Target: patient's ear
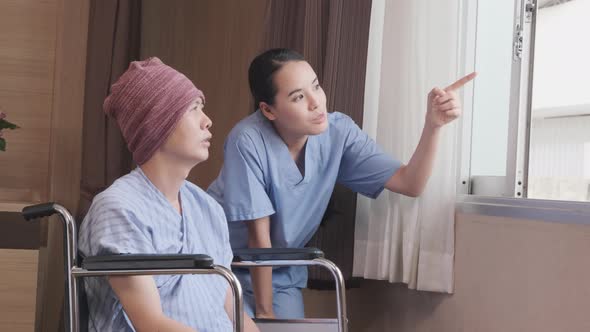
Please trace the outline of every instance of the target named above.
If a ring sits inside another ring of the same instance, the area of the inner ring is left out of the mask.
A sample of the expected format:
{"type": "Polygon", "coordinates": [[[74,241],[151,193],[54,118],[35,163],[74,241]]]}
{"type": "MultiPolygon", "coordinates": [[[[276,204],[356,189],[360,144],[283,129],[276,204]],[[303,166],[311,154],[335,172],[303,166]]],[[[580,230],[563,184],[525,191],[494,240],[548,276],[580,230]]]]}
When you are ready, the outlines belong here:
{"type": "Polygon", "coordinates": [[[260,102],[259,107],[259,108],[264,116],[271,121],[274,121],[276,118],[276,116],[272,107],[266,103],[264,102],[260,102]]]}

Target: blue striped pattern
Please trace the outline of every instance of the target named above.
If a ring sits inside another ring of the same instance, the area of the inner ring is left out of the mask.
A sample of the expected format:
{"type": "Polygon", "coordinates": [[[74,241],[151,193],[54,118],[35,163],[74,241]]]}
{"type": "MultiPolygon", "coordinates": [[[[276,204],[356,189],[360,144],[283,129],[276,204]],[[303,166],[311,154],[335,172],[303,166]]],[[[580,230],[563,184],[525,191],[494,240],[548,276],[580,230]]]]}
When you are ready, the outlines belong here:
{"type": "MultiPolygon", "coordinates": [[[[129,174],[120,178],[111,186],[95,198],[89,211],[82,224],[79,235],[79,249],[85,256],[122,253],[157,253],[161,254],[180,253],[201,253],[210,255],[214,259],[215,263],[229,267],[232,257],[224,211],[218,203],[195,185],[187,181],[181,188],[182,217],[163,196],[138,167],[129,174]]],[[[160,294],[163,311],[169,317],[194,328],[201,332],[216,331],[231,331],[232,326],[223,306],[228,284],[222,277],[214,275],[179,275],[175,276],[154,276],[160,294]]],[[[135,331],[105,277],[85,278],[85,289],[87,293],[90,312],[89,331],[135,331]]]]}

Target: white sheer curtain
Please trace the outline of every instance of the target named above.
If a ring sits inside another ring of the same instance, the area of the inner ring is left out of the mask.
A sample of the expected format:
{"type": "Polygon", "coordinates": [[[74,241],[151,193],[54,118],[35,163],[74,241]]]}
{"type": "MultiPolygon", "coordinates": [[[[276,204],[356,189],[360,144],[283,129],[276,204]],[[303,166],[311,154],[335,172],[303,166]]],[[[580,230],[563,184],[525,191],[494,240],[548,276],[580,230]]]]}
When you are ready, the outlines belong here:
{"type": "MultiPolygon", "coordinates": [[[[364,128],[384,150],[405,162],[409,160],[417,144],[423,128],[426,109],[427,94],[435,85],[442,88],[458,79],[463,72],[461,43],[463,14],[462,0],[386,0],[373,0],[365,96],[364,128]]],[[[434,171],[426,190],[420,198],[410,198],[384,191],[376,201],[359,196],[356,221],[354,275],[370,279],[377,279],[406,283],[413,289],[451,293],[453,289],[454,233],[454,208],[458,170],[459,128],[456,122],[443,128],[434,171]]]]}

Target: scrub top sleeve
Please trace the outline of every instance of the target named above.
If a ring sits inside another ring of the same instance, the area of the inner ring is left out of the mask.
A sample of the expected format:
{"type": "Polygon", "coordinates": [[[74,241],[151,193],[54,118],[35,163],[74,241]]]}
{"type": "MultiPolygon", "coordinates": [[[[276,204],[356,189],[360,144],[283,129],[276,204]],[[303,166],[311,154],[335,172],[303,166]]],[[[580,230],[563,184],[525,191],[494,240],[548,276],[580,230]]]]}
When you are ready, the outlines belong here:
{"type": "Polygon", "coordinates": [[[85,253],[92,255],[115,254],[150,254],[156,252],[150,239],[144,232],[141,222],[134,213],[109,199],[110,200],[102,200],[95,205],[95,209],[91,209],[89,217],[85,222],[89,222],[87,234],[88,238],[86,242],[89,244],[90,253],[85,253]]]}
{"type": "Polygon", "coordinates": [[[228,139],[225,149],[224,158],[224,164],[222,173],[224,186],[223,199],[223,206],[228,222],[252,220],[268,216],[274,214],[275,210],[267,192],[263,169],[264,165],[261,155],[258,154],[257,147],[252,139],[247,134],[242,134],[236,138],[228,139]]]}
{"type": "Polygon", "coordinates": [[[359,128],[350,117],[346,116],[339,121],[339,132],[343,133],[344,145],[344,149],[338,176],[338,182],[348,187],[352,190],[370,198],[376,198],[383,190],[386,183],[394,173],[398,170],[401,165],[399,161],[384,153],[374,140],[359,128]]]}

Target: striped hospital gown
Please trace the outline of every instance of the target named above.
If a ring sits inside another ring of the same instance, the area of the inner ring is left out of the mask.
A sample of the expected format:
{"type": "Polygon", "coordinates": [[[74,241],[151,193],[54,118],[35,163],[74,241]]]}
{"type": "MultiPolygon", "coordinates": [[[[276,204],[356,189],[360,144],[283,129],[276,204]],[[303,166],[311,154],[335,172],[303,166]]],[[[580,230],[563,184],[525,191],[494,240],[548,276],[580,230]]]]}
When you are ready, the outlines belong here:
{"type": "MultiPolygon", "coordinates": [[[[227,224],[223,210],[219,204],[198,187],[186,180],[180,191],[182,210],[182,216],[176,211],[163,195],[149,180],[139,167],[135,170],[119,179],[105,191],[96,196],[79,232],[79,249],[86,256],[105,254],[126,253],[201,253],[210,255],[216,263],[228,267],[231,262],[232,254],[229,242],[227,224]]],[[[214,275],[178,275],[176,276],[155,276],[164,314],[171,318],[196,329],[201,332],[216,331],[232,331],[231,322],[223,307],[228,284],[222,277],[214,275]]],[[[90,313],[89,322],[89,331],[134,331],[130,321],[105,277],[85,278],[85,289],[87,293],[90,313]]]]}

